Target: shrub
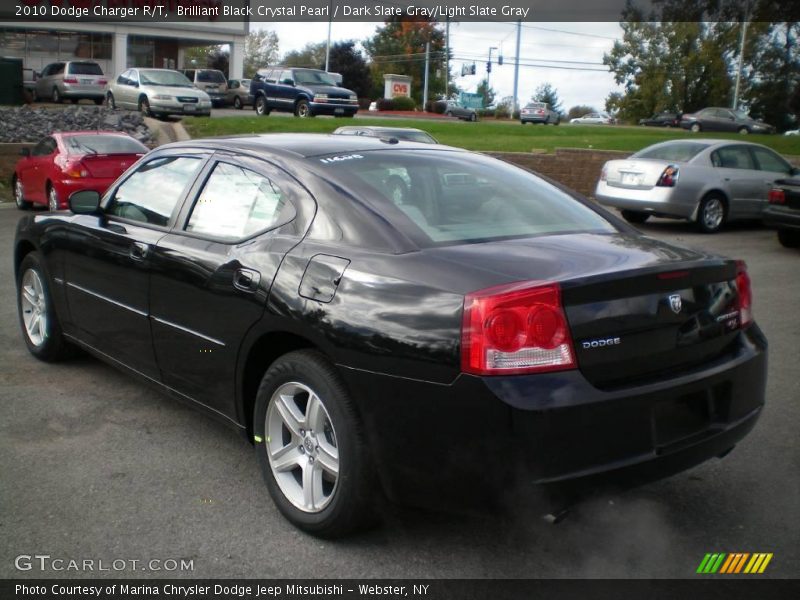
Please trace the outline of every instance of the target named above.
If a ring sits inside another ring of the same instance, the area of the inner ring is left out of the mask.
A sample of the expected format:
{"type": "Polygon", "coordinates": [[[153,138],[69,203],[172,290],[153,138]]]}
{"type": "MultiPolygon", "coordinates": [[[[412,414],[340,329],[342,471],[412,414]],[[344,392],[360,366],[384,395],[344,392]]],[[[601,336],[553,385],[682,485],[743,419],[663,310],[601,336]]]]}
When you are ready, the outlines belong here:
{"type": "Polygon", "coordinates": [[[435,101],[428,101],[425,107],[426,112],[429,112],[439,114],[444,114],[447,106],[447,102],[443,100],[439,100],[435,101]]]}

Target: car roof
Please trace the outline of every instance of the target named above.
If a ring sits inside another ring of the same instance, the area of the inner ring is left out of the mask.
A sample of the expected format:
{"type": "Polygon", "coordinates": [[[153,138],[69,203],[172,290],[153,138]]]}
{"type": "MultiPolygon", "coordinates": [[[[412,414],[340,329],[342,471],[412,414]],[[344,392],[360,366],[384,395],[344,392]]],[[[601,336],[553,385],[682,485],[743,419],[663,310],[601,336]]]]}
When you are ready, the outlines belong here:
{"type": "Polygon", "coordinates": [[[183,142],[178,142],[162,146],[158,149],[170,148],[193,147],[221,148],[256,153],[267,151],[274,154],[287,157],[304,158],[346,153],[398,149],[416,149],[430,151],[435,148],[457,152],[467,152],[463,150],[443,145],[395,140],[390,142],[385,138],[366,136],[348,136],[328,134],[307,134],[277,133],[275,134],[255,134],[199,139],[183,142]]]}
{"type": "Polygon", "coordinates": [[[353,125],[349,126],[343,126],[338,128],[337,131],[362,130],[381,132],[390,132],[399,131],[427,133],[423,130],[416,128],[399,127],[379,126],[368,126],[353,125]]]}
{"type": "Polygon", "coordinates": [[[735,139],[694,138],[690,139],[682,138],[681,139],[669,140],[648,146],[648,148],[657,145],[665,145],[683,143],[694,143],[707,145],[709,150],[715,149],[722,146],[731,145],[744,145],[756,147],[767,148],[761,144],[735,139]]]}

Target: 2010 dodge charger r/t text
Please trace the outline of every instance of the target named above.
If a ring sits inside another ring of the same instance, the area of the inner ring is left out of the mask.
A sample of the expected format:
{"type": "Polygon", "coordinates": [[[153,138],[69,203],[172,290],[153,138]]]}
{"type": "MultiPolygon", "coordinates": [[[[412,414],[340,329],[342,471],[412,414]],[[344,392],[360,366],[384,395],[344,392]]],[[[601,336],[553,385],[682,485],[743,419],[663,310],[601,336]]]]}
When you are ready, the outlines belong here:
{"type": "Polygon", "coordinates": [[[753,428],[765,401],[766,341],[753,319],[750,282],[744,263],[646,238],[611,214],[526,171],[491,158],[443,146],[358,136],[297,134],[197,140],[163,146],[139,160],[102,195],[86,190],[70,196],[70,211],[24,216],[17,229],[15,258],[20,319],[25,342],[35,357],[50,361],[64,358],[77,346],[228,423],[252,441],[268,488],[277,508],[296,526],[320,536],[341,535],[369,521],[382,494],[401,503],[450,505],[508,498],[512,485],[540,489],[622,479],[638,482],[671,474],[727,452],[753,428]]]}

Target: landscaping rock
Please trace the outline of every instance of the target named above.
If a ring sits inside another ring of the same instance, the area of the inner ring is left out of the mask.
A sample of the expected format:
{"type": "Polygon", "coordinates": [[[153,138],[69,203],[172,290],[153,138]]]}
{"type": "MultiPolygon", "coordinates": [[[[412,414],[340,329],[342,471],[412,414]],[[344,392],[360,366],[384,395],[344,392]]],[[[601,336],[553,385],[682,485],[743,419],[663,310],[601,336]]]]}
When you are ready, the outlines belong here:
{"type": "Polygon", "coordinates": [[[140,113],[118,109],[111,109],[105,106],[70,106],[62,108],[35,108],[25,105],[20,107],[0,108],[0,142],[35,142],[52,133],[60,131],[95,130],[112,130],[124,132],[146,144],[152,143],[153,137],[140,113]]]}

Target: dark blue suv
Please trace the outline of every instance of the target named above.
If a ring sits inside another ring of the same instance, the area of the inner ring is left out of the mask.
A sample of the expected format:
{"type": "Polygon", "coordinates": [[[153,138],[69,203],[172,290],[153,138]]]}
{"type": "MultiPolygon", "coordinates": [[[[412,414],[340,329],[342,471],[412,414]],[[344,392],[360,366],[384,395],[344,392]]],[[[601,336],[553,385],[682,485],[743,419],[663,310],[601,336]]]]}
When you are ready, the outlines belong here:
{"type": "Polygon", "coordinates": [[[258,115],[267,115],[273,110],[285,112],[292,112],[299,117],[311,117],[322,114],[346,117],[353,117],[358,109],[357,95],[352,91],[338,86],[331,74],[323,70],[274,66],[258,70],[251,83],[251,94],[254,100],[254,109],[258,115]]]}

